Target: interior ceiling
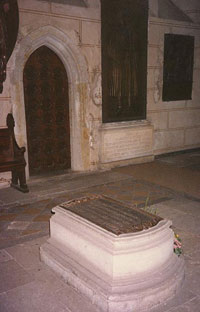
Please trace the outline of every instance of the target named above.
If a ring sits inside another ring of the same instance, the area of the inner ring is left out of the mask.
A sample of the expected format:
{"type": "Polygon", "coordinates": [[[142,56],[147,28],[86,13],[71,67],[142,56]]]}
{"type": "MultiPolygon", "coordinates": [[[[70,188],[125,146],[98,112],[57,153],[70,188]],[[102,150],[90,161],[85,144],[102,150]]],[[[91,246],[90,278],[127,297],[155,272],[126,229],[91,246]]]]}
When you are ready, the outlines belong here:
{"type": "Polygon", "coordinates": [[[76,6],[83,7],[87,7],[86,0],[38,0],[41,1],[49,2],[53,3],[64,4],[76,6]]]}

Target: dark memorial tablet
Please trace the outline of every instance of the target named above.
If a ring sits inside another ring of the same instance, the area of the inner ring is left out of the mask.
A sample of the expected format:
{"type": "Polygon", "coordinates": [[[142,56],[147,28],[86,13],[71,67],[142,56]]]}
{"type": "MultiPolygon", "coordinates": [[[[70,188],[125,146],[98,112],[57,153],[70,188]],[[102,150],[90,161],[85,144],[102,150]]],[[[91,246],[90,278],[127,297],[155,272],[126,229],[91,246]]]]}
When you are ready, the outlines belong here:
{"type": "Polygon", "coordinates": [[[69,201],[60,205],[63,208],[87,220],[116,235],[141,231],[147,229],[156,225],[162,218],[155,215],[150,214],[140,209],[130,207],[126,206],[120,202],[108,197],[101,195],[93,195],[69,201]]]}
{"type": "Polygon", "coordinates": [[[104,123],[125,121],[132,120],[140,120],[146,118],[146,103],[147,75],[147,47],[148,25],[148,0],[101,0],[101,31],[102,63],[102,118],[104,123]]]}
{"type": "Polygon", "coordinates": [[[175,34],[165,34],[164,41],[164,58],[163,81],[163,93],[162,95],[163,101],[169,101],[190,100],[192,97],[193,73],[194,53],[194,36],[183,35],[175,34]]]}

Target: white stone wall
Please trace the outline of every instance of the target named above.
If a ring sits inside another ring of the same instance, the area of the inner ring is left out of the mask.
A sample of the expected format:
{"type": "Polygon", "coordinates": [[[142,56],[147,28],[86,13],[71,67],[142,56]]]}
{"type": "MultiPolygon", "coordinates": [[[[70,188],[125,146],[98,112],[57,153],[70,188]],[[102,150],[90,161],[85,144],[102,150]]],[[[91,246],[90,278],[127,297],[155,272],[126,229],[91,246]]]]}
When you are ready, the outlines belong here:
{"type": "MultiPolygon", "coordinates": [[[[15,130],[16,137],[19,145],[27,147],[26,127],[23,88],[23,70],[26,62],[33,51],[43,44],[52,49],[62,60],[67,72],[69,81],[70,113],[72,168],[74,170],[89,170],[96,169],[99,157],[98,148],[98,130],[101,119],[101,103],[96,105],[95,100],[95,90],[97,86],[97,76],[99,76],[101,69],[100,24],[100,7],[99,0],[87,0],[88,7],[82,7],[60,4],[47,1],[29,0],[18,0],[20,22],[18,39],[14,50],[7,67],[7,78],[4,84],[4,91],[0,96],[1,113],[0,116],[0,127],[5,127],[7,113],[12,112],[14,116],[16,125],[15,130]]],[[[26,152],[26,159],[28,164],[28,157],[26,152]]]]}
{"type": "Polygon", "coordinates": [[[150,17],[149,26],[149,37],[148,60],[148,79],[147,102],[147,119],[151,122],[154,127],[154,155],[181,150],[195,148],[200,146],[200,86],[200,31],[200,27],[198,24],[181,22],[179,21],[160,19],[156,17],[150,17]],[[184,101],[178,101],[162,102],[163,70],[164,35],[166,33],[190,35],[195,37],[194,68],[193,77],[193,83],[192,100],[184,101]]]}
{"type": "Polygon", "coordinates": [[[103,168],[107,162],[110,167],[123,163],[124,160],[126,160],[126,164],[131,163],[136,163],[139,157],[143,161],[147,161],[152,160],[153,152],[152,148],[153,146],[153,127],[146,121],[131,121],[127,122],[119,122],[107,124],[103,124],[100,131],[101,133],[101,141],[100,160],[103,168]],[[114,162],[114,164],[111,163],[114,162]]]}
{"type": "MultiPolygon", "coordinates": [[[[198,0],[184,1],[173,0],[174,4],[190,17],[193,22],[189,23],[179,21],[162,19],[158,18],[160,0],[150,0],[149,40],[148,49],[148,64],[147,117],[147,123],[129,122],[124,122],[120,126],[116,123],[106,125],[102,125],[101,118],[102,114],[101,81],[101,37],[100,0],[87,0],[88,7],[80,7],[36,0],[18,0],[20,19],[19,34],[16,46],[8,64],[7,73],[7,79],[4,85],[4,90],[0,97],[1,112],[0,117],[0,127],[5,127],[7,113],[12,112],[16,123],[15,132],[19,145],[27,147],[23,86],[23,68],[31,53],[40,46],[44,44],[53,49],[62,60],[67,72],[69,81],[71,142],[72,160],[72,169],[81,171],[94,170],[103,167],[142,161],[152,160],[153,155],[174,151],[200,147],[200,42],[199,7],[198,0]],[[162,102],[163,63],[164,37],[165,33],[183,34],[195,36],[195,50],[192,100],[186,101],[162,102]],[[118,147],[118,137],[124,142],[118,147]]],[[[27,152],[26,159],[28,164],[27,152]]]]}

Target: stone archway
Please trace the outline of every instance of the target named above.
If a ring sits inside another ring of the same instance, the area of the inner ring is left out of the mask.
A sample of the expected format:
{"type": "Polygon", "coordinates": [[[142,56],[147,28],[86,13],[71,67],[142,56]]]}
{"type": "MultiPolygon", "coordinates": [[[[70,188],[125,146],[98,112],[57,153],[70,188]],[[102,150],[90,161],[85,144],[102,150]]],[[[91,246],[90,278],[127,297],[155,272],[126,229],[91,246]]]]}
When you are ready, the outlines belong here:
{"type": "MultiPolygon", "coordinates": [[[[32,32],[18,42],[12,58],[11,73],[11,94],[13,106],[12,107],[16,125],[15,130],[17,139],[19,144],[27,147],[25,112],[23,85],[23,72],[25,64],[31,54],[38,48],[43,45],[48,47],[57,54],[63,63],[68,76],[69,88],[69,100],[71,144],[71,169],[77,171],[89,170],[86,165],[89,161],[85,158],[90,157],[84,151],[82,147],[90,144],[85,138],[82,127],[85,123],[84,116],[84,105],[82,93],[84,91],[84,101],[86,101],[88,94],[88,78],[86,62],[79,50],[65,33],[51,26],[44,26],[32,32]]],[[[29,176],[29,171],[27,165],[27,176],[29,176]]],[[[28,165],[28,158],[26,154],[27,160],[28,165]]]]}

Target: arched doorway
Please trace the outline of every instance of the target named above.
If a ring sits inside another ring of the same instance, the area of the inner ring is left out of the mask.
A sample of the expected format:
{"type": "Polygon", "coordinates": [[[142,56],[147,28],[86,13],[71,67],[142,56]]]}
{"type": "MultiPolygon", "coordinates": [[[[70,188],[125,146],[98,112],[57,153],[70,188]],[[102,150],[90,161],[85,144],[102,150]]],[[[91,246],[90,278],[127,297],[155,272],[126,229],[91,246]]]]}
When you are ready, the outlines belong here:
{"type": "Polygon", "coordinates": [[[38,174],[66,169],[71,167],[70,138],[69,111],[68,80],[66,72],[63,64],[56,54],[52,50],[45,46],[42,46],[33,52],[29,58],[25,66],[23,75],[25,107],[27,138],[29,165],[29,169],[30,175],[38,174]]]}

